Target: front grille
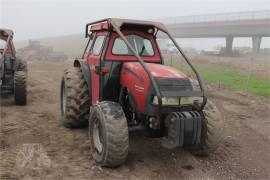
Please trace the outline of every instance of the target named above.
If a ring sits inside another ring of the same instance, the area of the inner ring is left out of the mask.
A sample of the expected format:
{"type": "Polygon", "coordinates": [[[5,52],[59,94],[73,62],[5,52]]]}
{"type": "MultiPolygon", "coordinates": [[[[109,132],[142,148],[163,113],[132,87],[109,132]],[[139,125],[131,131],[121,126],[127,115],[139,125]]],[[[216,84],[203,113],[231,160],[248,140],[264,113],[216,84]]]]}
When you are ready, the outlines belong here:
{"type": "Polygon", "coordinates": [[[172,78],[161,78],[157,80],[157,83],[159,87],[160,91],[188,91],[192,90],[192,86],[190,80],[188,79],[172,78]]]}

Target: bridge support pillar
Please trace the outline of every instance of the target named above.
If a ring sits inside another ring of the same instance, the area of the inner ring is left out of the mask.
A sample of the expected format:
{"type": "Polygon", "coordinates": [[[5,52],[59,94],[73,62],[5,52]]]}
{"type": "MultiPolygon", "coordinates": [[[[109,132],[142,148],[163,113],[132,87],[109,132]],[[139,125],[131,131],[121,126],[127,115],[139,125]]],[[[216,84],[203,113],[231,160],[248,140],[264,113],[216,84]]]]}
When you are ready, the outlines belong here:
{"type": "Polygon", "coordinates": [[[261,36],[253,36],[252,39],[252,49],[253,53],[256,53],[254,54],[259,53],[260,49],[261,42],[262,38],[261,36]]]}
{"type": "Polygon", "coordinates": [[[226,38],[226,42],[225,55],[232,55],[233,53],[232,44],[233,46],[233,36],[227,36],[226,38]]]}

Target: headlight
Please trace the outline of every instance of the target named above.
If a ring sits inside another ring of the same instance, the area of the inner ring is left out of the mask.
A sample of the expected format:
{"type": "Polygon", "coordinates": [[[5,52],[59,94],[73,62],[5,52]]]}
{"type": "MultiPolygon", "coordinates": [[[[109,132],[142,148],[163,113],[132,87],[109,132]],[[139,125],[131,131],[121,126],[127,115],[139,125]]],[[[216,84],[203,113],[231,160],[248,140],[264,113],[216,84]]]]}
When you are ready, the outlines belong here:
{"type": "MultiPolygon", "coordinates": [[[[178,104],[184,105],[189,104],[193,104],[193,102],[194,98],[192,97],[180,97],[182,98],[178,97],[163,97],[162,100],[162,104],[165,105],[180,105],[178,104]]],[[[154,96],[153,100],[153,104],[156,105],[158,105],[158,100],[157,96],[154,96]]]]}

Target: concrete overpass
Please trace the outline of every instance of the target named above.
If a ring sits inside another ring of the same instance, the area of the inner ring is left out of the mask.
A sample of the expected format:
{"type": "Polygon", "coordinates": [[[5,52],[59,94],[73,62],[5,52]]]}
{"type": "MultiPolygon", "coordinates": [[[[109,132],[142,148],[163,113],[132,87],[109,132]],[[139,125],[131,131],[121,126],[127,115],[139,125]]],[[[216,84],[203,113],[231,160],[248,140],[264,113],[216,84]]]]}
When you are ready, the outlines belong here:
{"type": "Polygon", "coordinates": [[[172,34],[176,38],[218,38],[222,37],[226,38],[226,51],[227,55],[232,54],[232,50],[233,42],[234,37],[252,37],[252,42],[253,52],[258,54],[260,47],[262,37],[270,37],[270,10],[265,10],[263,11],[254,11],[233,13],[219,14],[198,15],[194,16],[178,17],[159,19],[159,21],[165,23],[172,34]]]}

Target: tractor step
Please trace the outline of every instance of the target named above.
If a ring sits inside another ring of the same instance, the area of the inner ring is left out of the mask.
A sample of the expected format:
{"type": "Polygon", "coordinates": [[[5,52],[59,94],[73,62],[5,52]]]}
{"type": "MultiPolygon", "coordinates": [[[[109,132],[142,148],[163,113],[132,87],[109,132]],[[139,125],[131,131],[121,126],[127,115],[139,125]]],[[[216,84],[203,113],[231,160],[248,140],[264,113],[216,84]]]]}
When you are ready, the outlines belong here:
{"type": "Polygon", "coordinates": [[[167,136],[162,139],[162,146],[163,146],[170,149],[172,148],[179,147],[189,146],[197,144],[200,142],[201,132],[202,118],[201,114],[197,111],[190,111],[186,112],[173,112],[168,115],[165,120],[165,125],[167,133],[167,136]]]}

